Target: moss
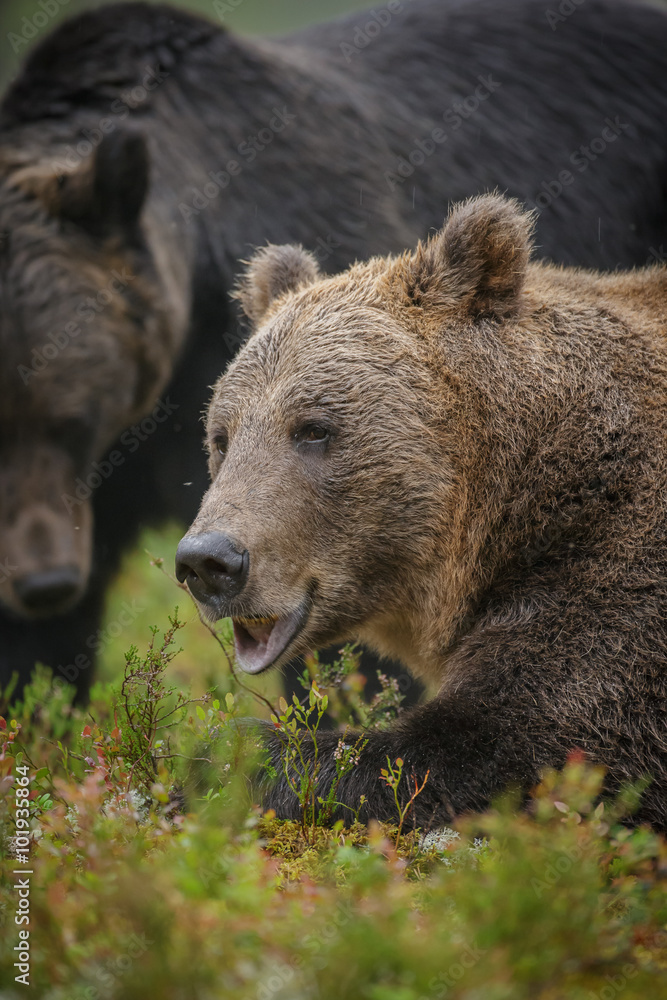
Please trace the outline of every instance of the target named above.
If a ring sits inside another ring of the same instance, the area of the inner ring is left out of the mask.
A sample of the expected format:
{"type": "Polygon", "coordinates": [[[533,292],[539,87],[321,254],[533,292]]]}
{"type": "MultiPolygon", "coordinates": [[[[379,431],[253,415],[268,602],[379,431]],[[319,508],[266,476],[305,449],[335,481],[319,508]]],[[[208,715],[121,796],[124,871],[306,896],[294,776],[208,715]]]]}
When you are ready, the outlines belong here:
{"type": "MultiPolygon", "coordinates": [[[[486,813],[459,822],[456,830],[417,831],[378,824],[310,828],[262,814],[244,777],[245,751],[224,727],[230,718],[247,713],[240,694],[212,694],[191,706],[185,693],[168,694],[168,658],[159,642],[143,656],[133,653],[127,666],[136,682],[127,705],[109,685],[99,685],[89,711],[70,707],[66,690],[54,690],[45,671],[0,721],[0,845],[10,853],[18,819],[12,778],[24,764],[30,775],[31,996],[53,1000],[104,996],[106,1000],[175,999],[224,996],[226,1000],[418,1000],[445,996],[450,1000],[584,1000],[616,994],[624,1000],[667,1000],[667,842],[648,828],[628,829],[617,822],[626,807],[598,801],[603,772],[578,761],[545,776],[526,811],[507,798],[486,813]],[[217,740],[221,757],[209,766],[211,783],[191,797],[185,814],[173,816],[170,794],[187,769],[187,759],[217,740]],[[162,731],[159,720],[179,696],[184,707],[172,727],[162,731]]],[[[10,864],[0,879],[0,992],[9,999],[19,995],[14,984],[16,890],[10,864]]]]}

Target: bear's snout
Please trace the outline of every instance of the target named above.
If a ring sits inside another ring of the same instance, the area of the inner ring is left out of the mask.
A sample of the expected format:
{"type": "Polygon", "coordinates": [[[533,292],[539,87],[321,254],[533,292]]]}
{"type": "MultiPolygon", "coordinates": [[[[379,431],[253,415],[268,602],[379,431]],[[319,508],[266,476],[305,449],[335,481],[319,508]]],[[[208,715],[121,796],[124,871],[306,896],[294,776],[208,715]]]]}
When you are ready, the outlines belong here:
{"type": "Polygon", "coordinates": [[[90,504],[82,502],[67,514],[57,506],[58,489],[66,488],[66,480],[48,476],[44,487],[52,491],[55,504],[42,498],[27,501],[17,489],[15,480],[6,480],[0,490],[0,550],[6,558],[0,560],[0,604],[11,609],[13,613],[26,618],[46,618],[68,612],[82,597],[88,580],[92,548],[92,510],[90,504]],[[21,507],[17,514],[6,501],[13,488],[20,498],[14,502],[21,507]]]}
{"type": "Polygon", "coordinates": [[[218,618],[225,603],[240,595],[247,581],[249,568],[249,553],[247,549],[241,552],[230,537],[218,531],[209,531],[200,534],[186,535],[179,544],[176,554],[176,576],[179,581],[186,584],[197,601],[215,610],[218,618]]]}
{"type": "Polygon", "coordinates": [[[37,616],[53,614],[70,607],[80,595],[84,581],[78,567],[74,565],[67,565],[28,575],[15,580],[13,584],[15,594],[21,604],[29,613],[37,616]]]}

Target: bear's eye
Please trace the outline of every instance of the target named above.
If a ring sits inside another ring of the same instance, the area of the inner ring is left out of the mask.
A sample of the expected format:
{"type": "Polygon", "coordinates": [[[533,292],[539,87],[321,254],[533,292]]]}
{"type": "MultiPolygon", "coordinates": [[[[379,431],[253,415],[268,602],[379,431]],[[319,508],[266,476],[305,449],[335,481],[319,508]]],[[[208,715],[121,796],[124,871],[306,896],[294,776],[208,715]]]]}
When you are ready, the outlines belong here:
{"type": "Polygon", "coordinates": [[[321,443],[327,441],[330,436],[329,430],[321,425],[317,424],[307,424],[297,430],[294,436],[295,440],[299,443],[321,443]]]}
{"type": "Polygon", "coordinates": [[[225,434],[219,433],[213,440],[213,447],[223,460],[225,458],[228,448],[228,440],[225,434]]]}

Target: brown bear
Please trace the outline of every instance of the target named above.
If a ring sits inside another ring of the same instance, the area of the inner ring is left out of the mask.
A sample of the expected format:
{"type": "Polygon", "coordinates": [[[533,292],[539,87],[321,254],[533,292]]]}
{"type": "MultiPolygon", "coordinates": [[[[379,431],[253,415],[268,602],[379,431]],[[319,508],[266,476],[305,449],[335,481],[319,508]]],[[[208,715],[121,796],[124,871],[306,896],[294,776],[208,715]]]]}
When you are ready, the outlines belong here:
{"type": "MultiPolygon", "coordinates": [[[[215,387],[207,424],[212,484],[177,556],[177,572],[210,618],[233,617],[238,664],[254,674],[311,648],[354,638],[439,684],[435,699],[407,713],[388,731],[370,731],[358,765],[341,783],[336,799],[355,808],[367,796],[362,815],[390,819],[395,806],[379,770],[400,756],[425,788],[415,804],[418,824],[441,823],[464,811],[481,809],[506,786],[531,787],[545,766],[561,766],[575,747],[608,769],[608,787],[650,776],[639,817],[665,827],[667,807],[667,267],[606,275],[530,262],[532,218],[510,200],[486,195],[457,206],[440,232],[411,253],[359,263],[334,278],[321,277],[313,257],[299,247],[266,246],[251,262],[237,293],[255,332],[215,387]]],[[[340,733],[320,736],[320,795],[331,781],[340,733]]],[[[299,807],[285,780],[279,780],[266,800],[282,817],[298,816],[299,807]]]]}
{"type": "Polygon", "coordinates": [[[398,252],[440,224],[449,203],[497,187],[537,208],[536,252],[559,263],[614,269],[665,257],[667,133],[667,12],[643,3],[587,0],[565,26],[537,0],[415,0],[303,30],[285,38],[239,38],[218,24],[165,4],[134,2],[92,8],[39,40],[0,102],[0,688],[16,670],[25,683],[36,661],[44,661],[85,696],[102,636],[100,621],[106,588],[141,525],[175,519],[189,524],[207,484],[199,415],[207,388],[244,339],[228,299],[240,258],[262,243],[303,243],[332,274],[369,255],[398,252]]]}

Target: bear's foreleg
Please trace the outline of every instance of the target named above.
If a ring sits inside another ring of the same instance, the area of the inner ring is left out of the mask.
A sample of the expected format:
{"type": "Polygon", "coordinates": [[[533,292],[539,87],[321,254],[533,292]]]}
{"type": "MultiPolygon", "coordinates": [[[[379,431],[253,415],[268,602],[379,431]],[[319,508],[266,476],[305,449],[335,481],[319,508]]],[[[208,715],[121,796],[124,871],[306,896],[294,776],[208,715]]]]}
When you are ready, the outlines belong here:
{"type": "MultiPolygon", "coordinates": [[[[352,747],[360,736],[367,741],[359,755],[358,763],[339,782],[333,799],[338,803],[332,818],[352,822],[356,813],[360,820],[398,821],[393,791],[382,778],[380,772],[398,759],[403,760],[401,780],[398,789],[399,802],[404,806],[426,779],[423,789],[415,796],[405,821],[423,828],[435,827],[451,821],[457,814],[484,809],[493,797],[509,785],[526,789],[539,780],[539,770],[546,765],[561,766],[565,758],[529,740],[527,719],[505,704],[499,712],[472,700],[470,696],[451,694],[405,713],[391,729],[342,734],[329,731],[317,735],[318,780],[315,796],[325,800],[336,778],[336,754],[341,743],[352,747]]],[[[283,770],[290,751],[284,737],[274,730],[269,737],[271,759],[278,776],[264,797],[264,808],[272,808],[280,818],[301,818],[301,806],[283,770]]],[[[313,740],[309,738],[301,745],[301,752],[311,765],[316,755],[313,740]]]]}

